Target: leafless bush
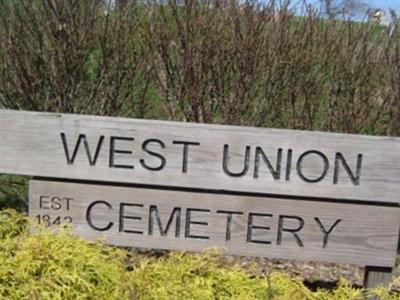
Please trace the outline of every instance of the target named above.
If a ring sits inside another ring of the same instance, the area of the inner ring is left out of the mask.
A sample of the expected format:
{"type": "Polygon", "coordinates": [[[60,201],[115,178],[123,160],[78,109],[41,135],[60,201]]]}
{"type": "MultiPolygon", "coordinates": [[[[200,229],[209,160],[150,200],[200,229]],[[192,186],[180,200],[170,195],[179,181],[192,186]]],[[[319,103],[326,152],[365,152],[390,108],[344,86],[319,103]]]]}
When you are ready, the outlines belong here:
{"type": "Polygon", "coordinates": [[[19,109],[105,114],[123,114],[126,109],[137,110],[145,104],[147,62],[141,42],[140,19],[135,5],[127,4],[124,10],[113,11],[104,1],[96,0],[75,1],[71,0],[54,0],[40,1],[22,0],[18,1],[0,0],[0,102],[4,107],[19,109]]]}
{"type": "Polygon", "coordinates": [[[294,17],[287,6],[278,8],[273,4],[262,6],[256,2],[247,2],[240,6],[233,3],[222,8],[210,2],[187,1],[180,3],[171,0],[168,5],[160,6],[152,19],[150,44],[155,53],[153,61],[158,87],[169,117],[200,122],[217,122],[318,130],[375,133],[394,99],[398,85],[393,77],[398,77],[394,50],[399,40],[399,35],[389,36],[384,28],[374,24],[322,19],[318,13],[311,11],[304,18],[294,17]]]}
{"type": "MultiPolygon", "coordinates": [[[[233,0],[171,0],[117,1],[113,7],[108,0],[0,0],[0,107],[18,109],[126,116],[273,127],[358,133],[400,135],[400,22],[394,14],[394,23],[387,27],[371,23],[360,23],[334,19],[326,19],[317,11],[308,8],[306,15],[301,17],[293,15],[288,2],[278,7],[273,0],[266,4],[251,0],[240,5],[233,0]]],[[[0,207],[11,206],[26,209],[26,179],[2,176],[0,195],[0,207]]]]}
{"type": "Polygon", "coordinates": [[[371,23],[360,23],[343,20],[324,19],[319,12],[309,9],[304,17],[294,16],[289,4],[277,6],[273,0],[266,4],[251,0],[239,5],[235,0],[168,0],[164,2],[149,0],[142,2],[119,1],[114,9],[101,0],[84,0],[10,1],[0,0],[0,105],[8,108],[135,116],[192,121],[360,133],[400,135],[400,64],[399,49],[400,33],[396,27],[386,27],[371,23]]]}

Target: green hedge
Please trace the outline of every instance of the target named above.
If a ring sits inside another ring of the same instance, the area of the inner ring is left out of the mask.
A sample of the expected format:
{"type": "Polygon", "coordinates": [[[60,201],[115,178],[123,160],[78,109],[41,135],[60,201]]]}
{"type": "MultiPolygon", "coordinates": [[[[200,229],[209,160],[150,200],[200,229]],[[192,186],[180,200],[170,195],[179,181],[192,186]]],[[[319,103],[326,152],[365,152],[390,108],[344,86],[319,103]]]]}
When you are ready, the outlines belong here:
{"type": "MultiPolygon", "coordinates": [[[[71,234],[69,229],[62,229],[57,234],[45,228],[34,228],[35,234],[30,234],[28,227],[30,220],[12,210],[5,210],[0,213],[0,299],[7,299],[151,299],[157,300],[170,299],[294,299],[364,299],[367,291],[353,288],[343,280],[334,291],[320,290],[312,293],[298,280],[281,273],[273,273],[265,278],[253,276],[236,267],[226,266],[223,256],[211,252],[200,254],[190,254],[179,252],[173,252],[159,258],[153,258],[105,245],[100,242],[89,243],[71,234]]],[[[399,299],[396,295],[389,292],[387,288],[381,287],[368,293],[378,293],[384,299],[399,299]]]]}

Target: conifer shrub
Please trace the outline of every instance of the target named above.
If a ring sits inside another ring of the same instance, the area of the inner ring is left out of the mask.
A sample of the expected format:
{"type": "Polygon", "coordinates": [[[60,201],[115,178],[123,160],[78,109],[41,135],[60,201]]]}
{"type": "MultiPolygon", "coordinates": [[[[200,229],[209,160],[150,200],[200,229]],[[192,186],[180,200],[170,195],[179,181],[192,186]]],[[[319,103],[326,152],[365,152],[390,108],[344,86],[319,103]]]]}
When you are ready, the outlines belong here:
{"type": "Polygon", "coordinates": [[[123,284],[125,275],[123,260],[125,253],[117,248],[107,247],[97,243],[91,244],[73,236],[68,229],[63,229],[56,234],[44,228],[35,228],[35,234],[30,234],[27,227],[28,219],[10,210],[1,212],[0,221],[0,298],[5,299],[123,299],[125,291],[123,284]]]}
{"type": "Polygon", "coordinates": [[[191,254],[180,252],[171,252],[160,257],[153,257],[114,247],[104,245],[101,241],[90,243],[73,235],[69,228],[62,228],[56,232],[42,227],[33,226],[29,219],[12,210],[2,210],[0,214],[0,299],[96,299],[171,300],[184,299],[196,300],[219,299],[253,300],[318,299],[324,300],[331,299],[366,299],[366,295],[375,294],[386,300],[399,299],[399,295],[392,291],[393,287],[399,284],[399,278],[387,287],[381,286],[371,291],[354,288],[347,281],[341,281],[335,290],[319,290],[314,292],[307,289],[300,279],[281,273],[272,273],[264,277],[251,275],[236,266],[227,266],[223,256],[214,251],[209,251],[202,254],[191,254]]]}

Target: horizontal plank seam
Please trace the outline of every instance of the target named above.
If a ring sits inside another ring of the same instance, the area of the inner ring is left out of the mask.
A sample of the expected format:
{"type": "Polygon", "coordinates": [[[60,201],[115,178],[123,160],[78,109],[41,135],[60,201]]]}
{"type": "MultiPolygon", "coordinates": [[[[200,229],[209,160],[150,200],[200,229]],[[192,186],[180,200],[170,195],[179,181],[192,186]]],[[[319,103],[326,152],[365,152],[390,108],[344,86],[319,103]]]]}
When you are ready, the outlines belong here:
{"type": "Polygon", "coordinates": [[[339,203],[344,204],[354,204],[385,207],[399,207],[400,203],[390,202],[378,202],[365,200],[341,199],[326,198],[320,197],[302,196],[284,195],[280,194],[238,191],[207,189],[198,188],[180,187],[165,185],[161,185],[139,184],[135,183],[113,182],[107,181],[87,180],[63,178],[58,178],[37,176],[33,176],[32,179],[40,181],[50,181],[71,183],[90,184],[105,186],[113,186],[138,188],[153,189],[189,192],[194,192],[208,194],[220,194],[236,196],[248,196],[258,198],[262,198],[266,197],[277,198],[285,200],[300,200],[314,202],[339,203]]]}

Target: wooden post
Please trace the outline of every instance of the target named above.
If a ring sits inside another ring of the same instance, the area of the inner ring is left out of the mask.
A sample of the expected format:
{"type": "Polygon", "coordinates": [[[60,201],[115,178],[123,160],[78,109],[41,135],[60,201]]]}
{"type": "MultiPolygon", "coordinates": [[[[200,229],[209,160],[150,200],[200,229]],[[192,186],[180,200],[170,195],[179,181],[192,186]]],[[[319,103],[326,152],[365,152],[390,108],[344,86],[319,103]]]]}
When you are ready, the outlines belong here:
{"type": "MultiPolygon", "coordinates": [[[[381,284],[388,284],[390,281],[392,277],[392,268],[366,266],[368,267],[365,268],[364,287],[369,289],[377,286],[381,284]]],[[[376,296],[371,296],[367,299],[370,300],[377,300],[380,298],[376,296]]]]}

